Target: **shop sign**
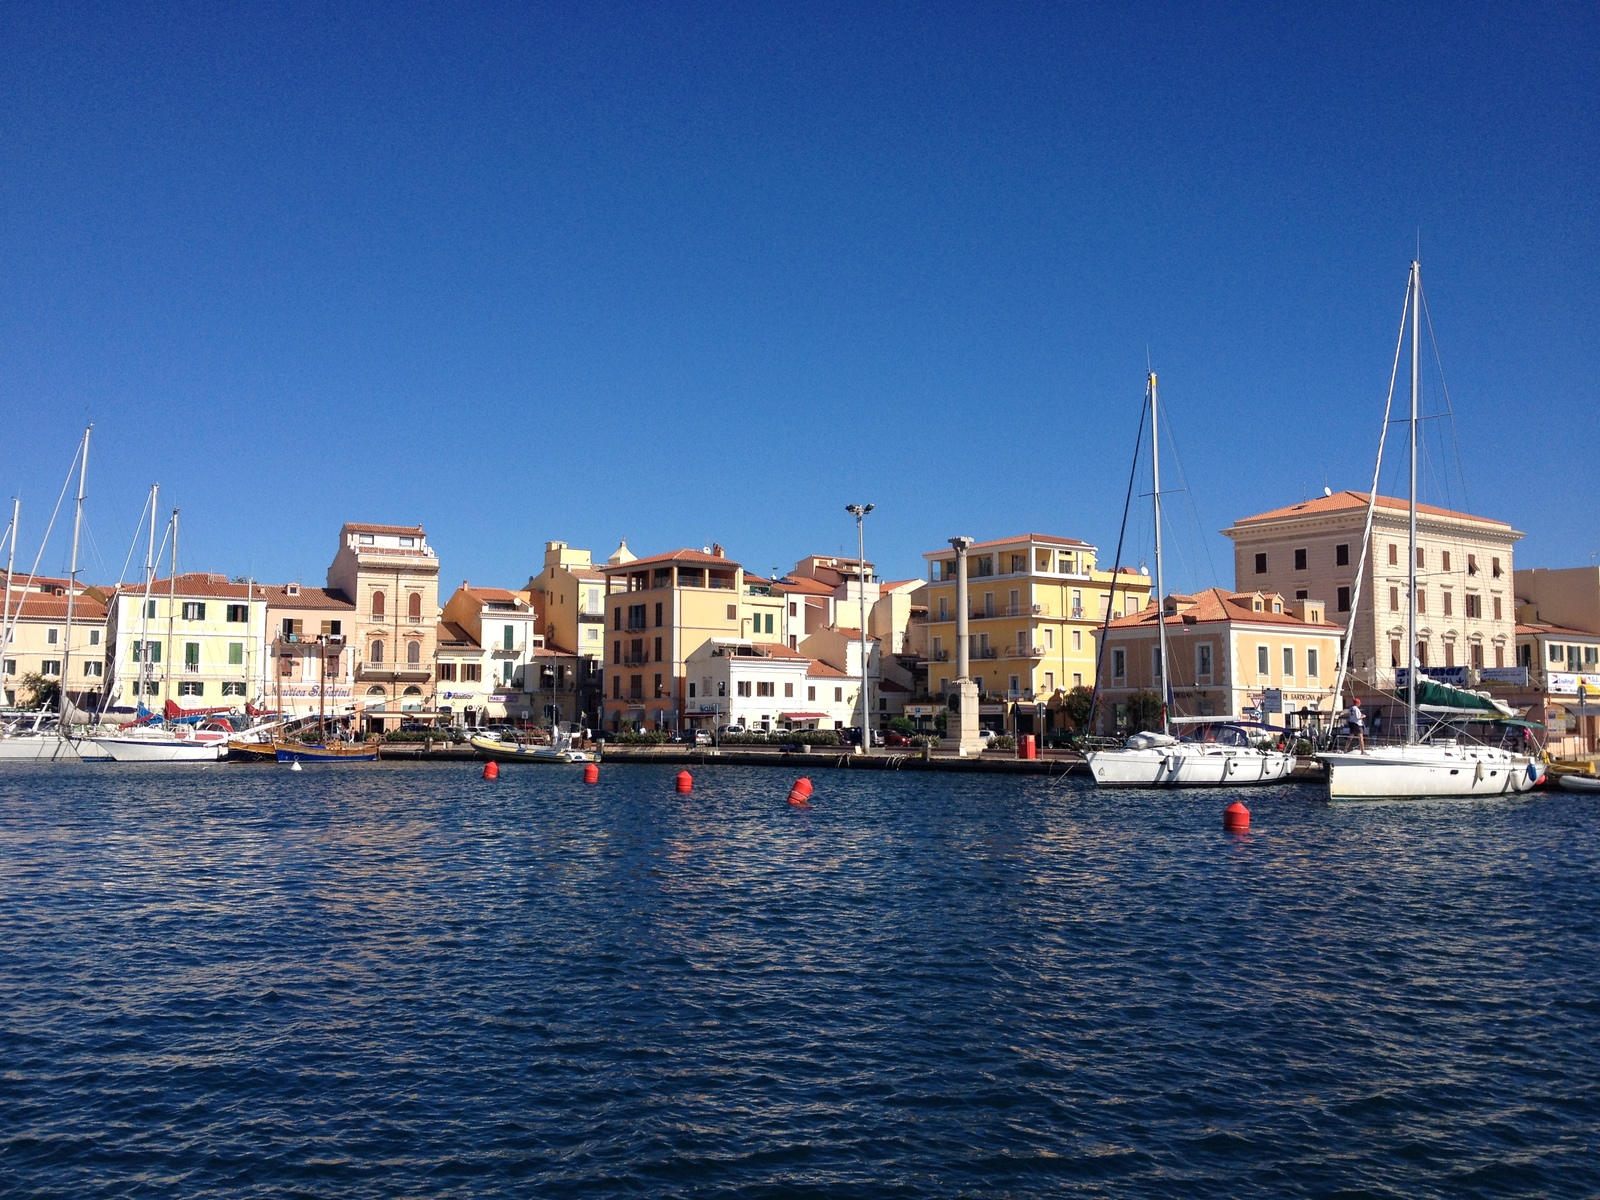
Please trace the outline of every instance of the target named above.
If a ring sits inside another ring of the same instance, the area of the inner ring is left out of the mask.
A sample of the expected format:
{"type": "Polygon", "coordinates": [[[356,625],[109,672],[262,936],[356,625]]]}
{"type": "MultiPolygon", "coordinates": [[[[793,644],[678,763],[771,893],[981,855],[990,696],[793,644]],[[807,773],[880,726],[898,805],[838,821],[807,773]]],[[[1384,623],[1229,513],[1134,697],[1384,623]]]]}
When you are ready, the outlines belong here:
{"type": "Polygon", "coordinates": [[[1494,682],[1526,687],[1529,683],[1529,669],[1525,666],[1507,667],[1483,668],[1479,671],[1480,679],[1484,682],[1494,682]]]}
{"type": "Polygon", "coordinates": [[[1283,713],[1283,698],[1281,689],[1270,688],[1263,691],[1260,708],[1263,713],[1283,713]]]}
{"type": "Polygon", "coordinates": [[[281,694],[284,699],[315,699],[324,694],[329,701],[352,699],[353,689],[349,684],[339,685],[330,683],[326,688],[325,694],[316,684],[286,684],[272,688],[274,694],[281,694]]]}
{"type": "Polygon", "coordinates": [[[1582,685],[1592,700],[1600,704],[1600,674],[1551,672],[1547,676],[1546,691],[1551,694],[1578,696],[1582,685]]]}

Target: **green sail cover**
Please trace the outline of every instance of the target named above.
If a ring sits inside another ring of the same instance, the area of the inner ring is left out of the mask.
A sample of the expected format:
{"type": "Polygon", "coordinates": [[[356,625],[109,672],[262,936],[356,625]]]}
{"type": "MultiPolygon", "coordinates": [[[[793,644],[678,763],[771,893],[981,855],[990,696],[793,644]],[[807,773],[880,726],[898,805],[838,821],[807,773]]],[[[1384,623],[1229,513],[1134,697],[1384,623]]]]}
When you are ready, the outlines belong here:
{"type": "MultiPolygon", "coordinates": [[[[1510,707],[1482,693],[1453,688],[1431,680],[1418,679],[1416,691],[1416,704],[1421,707],[1483,713],[1487,718],[1494,719],[1518,715],[1510,707]]],[[[1406,698],[1405,692],[1399,691],[1396,696],[1403,702],[1406,698]]]]}

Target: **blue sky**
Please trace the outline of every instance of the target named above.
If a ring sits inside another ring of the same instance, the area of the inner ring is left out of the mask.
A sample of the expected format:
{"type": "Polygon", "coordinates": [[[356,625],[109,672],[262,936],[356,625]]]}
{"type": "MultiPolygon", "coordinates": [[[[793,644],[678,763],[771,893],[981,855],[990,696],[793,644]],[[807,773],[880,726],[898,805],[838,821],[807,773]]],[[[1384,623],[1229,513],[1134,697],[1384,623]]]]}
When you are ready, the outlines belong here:
{"type": "MultiPolygon", "coordinates": [[[[185,566],[320,583],[342,519],[426,524],[445,581],[522,582],[552,537],[608,554],[623,535],[639,553],[719,541],[754,571],[855,546],[846,502],[871,500],[868,552],[891,578],[912,575],[948,536],[1050,531],[1114,545],[1148,355],[1158,370],[1188,490],[1173,502],[1171,586],[1231,584],[1230,519],[1369,479],[1407,268],[1418,240],[1461,452],[1439,440],[1427,498],[1465,504],[1526,530],[1519,566],[1594,562],[1600,253],[1600,20],[1593,5],[1440,6],[946,5],[79,6],[55,3],[0,10],[0,491],[24,497],[24,550],[39,536],[83,423],[94,420],[88,576],[115,577],[149,483],[183,509],[185,566]]],[[[67,541],[57,535],[45,565],[64,567],[67,541]]]]}

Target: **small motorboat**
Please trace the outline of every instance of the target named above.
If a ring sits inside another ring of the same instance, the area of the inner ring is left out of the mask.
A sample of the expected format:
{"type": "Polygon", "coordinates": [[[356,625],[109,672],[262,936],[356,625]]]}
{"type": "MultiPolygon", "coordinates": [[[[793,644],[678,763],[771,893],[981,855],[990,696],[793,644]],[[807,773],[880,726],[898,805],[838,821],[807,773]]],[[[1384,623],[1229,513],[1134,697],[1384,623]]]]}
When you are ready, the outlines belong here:
{"type": "Polygon", "coordinates": [[[554,744],[535,744],[519,742],[506,742],[487,737],[471,737],[469,742],[479,754],[488,759],[499,762],[520,762],[570,764],[581,764],[595,761],[593,754],[588,751],[573,748],[566,739],[558,739],[554,744]]]}
{"type": "Polygon", "coordinates": [[[1600,793],[1600,776],[1575,773],[1564,773],[1555,776],[1558,786],[1564,790],[1579,793],[1600,793]]]}

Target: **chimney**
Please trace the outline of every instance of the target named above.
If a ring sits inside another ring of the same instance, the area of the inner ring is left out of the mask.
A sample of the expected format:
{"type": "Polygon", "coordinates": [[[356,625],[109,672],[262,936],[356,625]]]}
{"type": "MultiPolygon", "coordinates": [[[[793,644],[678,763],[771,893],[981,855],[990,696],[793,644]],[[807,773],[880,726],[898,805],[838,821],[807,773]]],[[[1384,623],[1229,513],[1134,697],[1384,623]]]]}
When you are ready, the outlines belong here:
{"type": "Polygon", "coordinates": [[[723,546],[718,543],[713,543],[711,553],[716,557],[721,558],[725,558],[725,551],[723,546]]]}

